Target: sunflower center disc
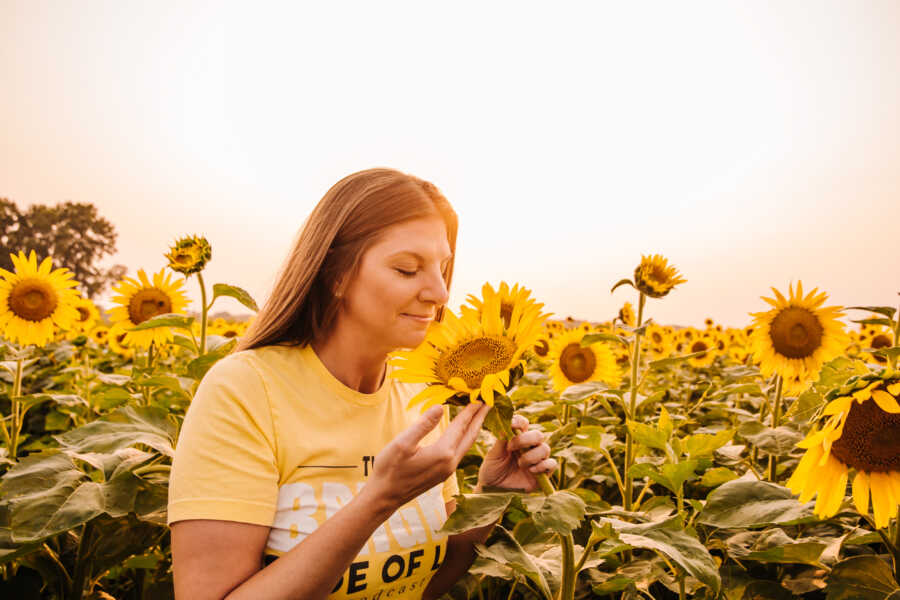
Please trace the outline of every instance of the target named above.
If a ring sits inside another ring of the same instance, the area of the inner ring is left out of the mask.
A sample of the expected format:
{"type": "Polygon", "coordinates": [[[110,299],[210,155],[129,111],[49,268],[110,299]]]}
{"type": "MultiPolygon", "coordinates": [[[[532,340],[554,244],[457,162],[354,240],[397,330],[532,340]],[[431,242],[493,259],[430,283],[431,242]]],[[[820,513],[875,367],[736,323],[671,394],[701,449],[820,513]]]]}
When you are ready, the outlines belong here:
{"type": "Polygon", "coordinates": [[[691,353],[704,352],[704,353],[696,358],[701,358],[705,356],[705,352],[708,348],[707,344],[702,341],[697,341],[692,344],[691,349],[691,353]]]}
{"type": "Polygon", "coordinates": [[[559,361],[559,367],[568,380],[574,383],[578,383],[588,380],[593,374],[597,363],[593,352],[588,348],[582,348],[580,344],[572,343],[566,346],[561,353],[559,361]]]}
{"type": "Polygon", "coordinates": [[[50,283],[40,279],[32,278],[22,280],[13,287],[8,298],[9,309],[17,316],[24,320],[38,322],[52,315],[58,304],[58,296],[50,283]]]}
{"type": "Polygon", "coordinates": [[[534,349],[535,353],[542,357],[547,355],[549,350],[549,343],[545,340],[539,340],[537,344],[535,344],[534,349]]]}
{"type": "Polygon", "coordinates": [[[140,289],[130,300],[128,310],[130,320],[136,325],[148,319],[158,315],[171,312],[171,301],[167,294],[155,288],[140,289]]]}
{"type": "Polygon", "coordinates": [[[90,316],[90,312],[86,308],[82,307],[77,307],[78,312],[79,316],[78,322],[86,322],[90,316]]]}
{"type": "Polygon", "coordinates": [[[194,260],[193,254],[187,253],[180,253],[175,256],[175,262],[182,265],[190,265],[194,260]]]}
{"type": "Polygon", "coordinates": [[[463,379],[468,387],[472,389],[479,387],[483,379],[486,375],[499,372],[507,368],[515,352],[515,343],[505,338],[499,336],[495,337],[480,337],[462,344],[439,359],[436,368],[438,374],[445,382],[454,377],[459,377],[463,379]]]}
{"type": "Polygon", "coordinates": [[[877,472],[900,471],[900,415],[883,412],[874,401],[870,399],[862,403],[853,402],[848,415],[840,438],[833,443],[832,452],[840,461],[858,470],[869,472],[877,472]]]}
{"type": "Polygon", "coordinates": [[[804,308],[792,306],[784,309],[776,315],[771,324],[770,333],[773,348],[780,354],[788,358],[805,358],[811,356],[821,346],[823,334],[823,328],[815,314],[804,308]]]}

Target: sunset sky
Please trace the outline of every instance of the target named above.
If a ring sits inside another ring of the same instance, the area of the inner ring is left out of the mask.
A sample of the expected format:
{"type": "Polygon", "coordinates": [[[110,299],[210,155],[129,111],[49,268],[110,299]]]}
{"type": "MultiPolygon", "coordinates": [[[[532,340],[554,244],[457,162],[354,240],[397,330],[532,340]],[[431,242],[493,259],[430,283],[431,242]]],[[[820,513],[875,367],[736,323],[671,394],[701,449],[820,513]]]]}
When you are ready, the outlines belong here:
{"type": "MultiPolygon", "coordinates": [[[[239,284],[262,304],[302,222],[330,186],[348,173],[375,166],[390,166],[432,181],[444,192],[461,218],[451,307],[489,281],[520,282],[559,317],[607,319],[637,294],[628,287],[608,292],[615,281],[631,275],[642,254],[664,254],[688,280],[664,299],[649,301],[648,315],[661,322],[698,326],[706,316],[737,327],[768,306],[759,297],[799,279],[830,294],[828,304],[890,304],[900,298],[900,2],[817,2],[499,3],[366,3],[70,2],[0,0],[0,194],[23,206],[71,201],[92,203],[118,228],[118,254],[104,262],[158,271],[169,243],[182,234],[204,234],[214,247],[206,281],[239,284]]],[[[216,309],[246,312],[237,302],[224,298],[216,309]]],[[[186,287],[198,305],[196,281],[186,287]]]]}

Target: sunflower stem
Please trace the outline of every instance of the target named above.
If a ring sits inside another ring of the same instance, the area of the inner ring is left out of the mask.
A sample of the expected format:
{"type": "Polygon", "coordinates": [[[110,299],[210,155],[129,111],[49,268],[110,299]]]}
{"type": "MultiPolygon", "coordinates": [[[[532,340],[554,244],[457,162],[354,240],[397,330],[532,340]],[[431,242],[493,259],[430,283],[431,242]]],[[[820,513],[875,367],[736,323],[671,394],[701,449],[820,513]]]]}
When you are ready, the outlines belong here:
{"type": "Polygon", "coordinates": [[[894,533],[893,548],[891,548],[894,570],[894,576],[896,581],[900,582],[900,507],[898,507],[894,533]]]}
{"type": "MultiPolygon", "coordinates": [[[[900,345],[900,307],[898,307],[897,318],[894,329],[893,347],[900,345]]],[[[892,369],[897,367],[897,356],[896,354],[891,357],[891,365],[892,369]]]]}
{"type": "MultiPolygon", "coordinates": [[[[774,402],[772,421],[772,428],[776,429],[780,424],[783,389],[783,379],[781,375],[778,375],[776,381],[776,396],[774,402]]],[[[774,454],[769,454],[768,471],[768,478],[770,482],[776,483],[776,474],[778,457],[774,454]]]]}
{"type": "Polygon", "coordinates": [[[22,425],[23,413],[21,410],[21,402],[17,399],[21,396],[22,386],[24,356],[16,359],[16,370],[14,378],[12,393],[10,397],[12,415],[11,432],[11,439],[4,427],[4,433],[7,439],[7,443],[9,452],[9,458],[14,461],[17,456],[17,449],[22,425]]]}
{"type": "Polygon", "coordinates": [[[208,307],[206,302],[207,296],[205,285],[201,272],[196,273],[200,287],[201,295],[201,330],[199,354],[201,357],[206,353],[206,340],[208,307]]]}
{"type": "MultiPolygon", "coordinates": [[[[626,429],[626,444],[625,463],[623,468],[625,485],[625,494],[623,498],[623,506],[625,511],[632,511],[633,478],[628,474],[634,460],[634,454],[633,439],[630,431],[626,429]]],[[[640,342],[641,334],[636,331],[632,355],[632,366],[628,412],[626,416],[627,420],[634,420],[636,409],[637,383],[637,375],[640,356],[640,342]]],[[[645,301],[646,296],[643,292],[639,292],[638,314],[636,328],[640,328],[642,324],[645,301]]]]}
{"type": "MultiPolygon", "coordinates": [[[[574,557],[574,541],[571,531],[565,535],[560,535],[562,548],[561,583],[558,600],[574,600],[575,581],[577,574],[574,568],[575,564],[574,557]]],[[[541,491],[548,496],[557,492],[546,473],[538,473],[535,477],[541,491]]],[[[501,419],[503,433],[507,440],[511,440],[515,436],[510,423],[501,419]]]]}

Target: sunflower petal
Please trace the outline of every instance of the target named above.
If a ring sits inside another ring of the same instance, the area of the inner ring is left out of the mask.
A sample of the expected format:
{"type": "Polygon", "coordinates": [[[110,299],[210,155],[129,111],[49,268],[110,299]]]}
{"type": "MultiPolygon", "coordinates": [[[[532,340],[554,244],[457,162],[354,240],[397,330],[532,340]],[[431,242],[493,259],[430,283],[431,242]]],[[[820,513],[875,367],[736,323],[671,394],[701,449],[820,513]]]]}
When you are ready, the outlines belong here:
{"type": "Polygon", "coordinates": [[[895,398],[886,392],[881,390],[872,390],[872,398],[883,412],[895,414],[900,413],[900,405],[895,398]]]}

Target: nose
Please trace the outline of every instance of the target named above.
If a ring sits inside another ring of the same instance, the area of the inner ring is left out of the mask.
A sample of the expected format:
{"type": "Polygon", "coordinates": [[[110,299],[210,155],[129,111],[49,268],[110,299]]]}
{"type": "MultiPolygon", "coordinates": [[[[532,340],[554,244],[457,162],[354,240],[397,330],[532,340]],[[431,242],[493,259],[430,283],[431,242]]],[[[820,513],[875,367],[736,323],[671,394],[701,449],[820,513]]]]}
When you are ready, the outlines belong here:
{"type": "Polygon", "coordinates": [[[449,299],[449,295],[444,277],[439,268],[434,268],[429,273],[426,283],[420,291],[419,296],[419,300],[423,302],[433,303],[438,307],[443,306],[449,299]]]}

